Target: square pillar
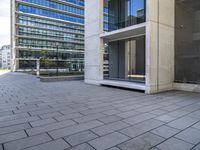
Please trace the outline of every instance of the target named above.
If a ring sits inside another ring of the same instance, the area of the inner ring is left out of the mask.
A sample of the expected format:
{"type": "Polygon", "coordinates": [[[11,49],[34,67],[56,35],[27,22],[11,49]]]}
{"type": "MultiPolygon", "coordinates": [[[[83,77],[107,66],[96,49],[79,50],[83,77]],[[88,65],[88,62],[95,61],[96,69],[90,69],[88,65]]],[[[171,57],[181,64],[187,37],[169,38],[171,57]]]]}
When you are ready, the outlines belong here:
{"type": "Polygon", "coordinates": [[[147,24],[146,29],[146,93],[155,93],[163,91],[171,90],[173,89],[174,75],[174,45],[175,19],[175,0],[147,0],[146,5],[147,18],[146,20],[147,24]]]}
{"type": "Polygon", "coordinates": [[[16,71],[17,67],[16,56],[16,51],[17,51],[15,47],[16,43],[15,37],[16,33],[16,28],[15,24],[16,20],[16,16],[15,11],[17,6],[15,2],[15,0],[11,0],[10,3],[10,13],[11,11],[10,19],[11,23],[10,32],[11,30],[10,34],[11,50],[11,69],[12,71],[16,71]]]}
{"type": "Polygon", "coordinates": [[[95,84],[99,84],[99,82],[103,80],[103,41],[100,37],[100,34],[103,33],[103,0],[85,0],[85,81],[86,83],[95,84]]]}

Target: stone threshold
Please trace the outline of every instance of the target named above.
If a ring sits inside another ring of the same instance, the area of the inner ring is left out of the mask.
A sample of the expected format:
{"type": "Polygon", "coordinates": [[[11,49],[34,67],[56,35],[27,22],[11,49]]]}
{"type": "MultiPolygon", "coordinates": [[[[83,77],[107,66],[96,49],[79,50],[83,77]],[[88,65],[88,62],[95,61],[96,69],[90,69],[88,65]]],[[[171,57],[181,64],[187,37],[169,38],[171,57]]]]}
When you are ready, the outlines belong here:
{"type": "Polygon", "coordinates": [[[131,89],[145,91],[146,88],[145,83],[131,82],[123,81],[109,80],[104,80],[99,83],[102,85],[104,85],[117,87],[131,89]]]}

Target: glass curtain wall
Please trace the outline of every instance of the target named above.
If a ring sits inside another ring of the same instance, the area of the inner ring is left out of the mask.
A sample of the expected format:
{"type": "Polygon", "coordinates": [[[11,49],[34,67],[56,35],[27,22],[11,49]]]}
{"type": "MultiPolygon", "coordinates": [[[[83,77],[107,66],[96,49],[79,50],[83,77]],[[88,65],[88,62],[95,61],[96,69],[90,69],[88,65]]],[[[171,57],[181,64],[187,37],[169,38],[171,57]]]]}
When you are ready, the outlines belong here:
{"type": "Polygon", "coordinates": [[[104,2],[104,7],[108,9],[108,17],[107,15],[108,26],[106,23],[109,32],[110,31],[111,31],[127,27],[133,25],[145,22],[145,6],[146,0],[108,0],[110,1],[106,0],[104,2]]]}
{"type": "Polygon", "coordinates": [[[200,1],[198,0],[176,0],[176,18],[175,23],[176,21],[175,42],[175,80],[176,82],[187,83],[200,83],[200,1]]]}
{"type": "Polygon", "coordinates": [[[145,80],[145,36],[141,36],[143,37],[132,38],[132,39],[110,42],[105,50],[106,51],[104,57],[104,79],[118,80],[133,81],[137,81],[144,82],[145,80]]]}

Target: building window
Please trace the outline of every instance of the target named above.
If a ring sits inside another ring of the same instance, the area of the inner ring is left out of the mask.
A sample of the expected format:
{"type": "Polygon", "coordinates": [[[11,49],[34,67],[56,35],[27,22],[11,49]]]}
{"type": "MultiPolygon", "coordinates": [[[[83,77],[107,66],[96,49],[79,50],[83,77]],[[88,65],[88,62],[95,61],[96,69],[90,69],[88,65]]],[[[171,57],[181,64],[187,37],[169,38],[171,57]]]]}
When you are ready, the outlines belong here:
{"type": "Polygon", "coordinates": [[[145,22],[145,9],[146,1],[144,0],[105,0],[104,3],[104,19],[105,23],[108,22],[108,27],[107,31],[111,31],[127,27],[133,25],[145,22]]]}

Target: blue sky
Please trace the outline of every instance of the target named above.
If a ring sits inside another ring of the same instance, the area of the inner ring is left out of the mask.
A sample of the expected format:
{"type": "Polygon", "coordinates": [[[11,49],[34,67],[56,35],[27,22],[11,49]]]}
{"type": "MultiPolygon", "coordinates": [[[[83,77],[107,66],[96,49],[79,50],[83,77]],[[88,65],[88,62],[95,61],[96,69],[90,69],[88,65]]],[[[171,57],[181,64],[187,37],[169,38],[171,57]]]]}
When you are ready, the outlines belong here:
{"type": "Polygon", "coordinates": [[[10,44],[10,0],[0,0],[0,48],[3,44],[4,45],[10,44]]]}

